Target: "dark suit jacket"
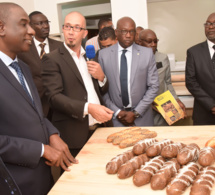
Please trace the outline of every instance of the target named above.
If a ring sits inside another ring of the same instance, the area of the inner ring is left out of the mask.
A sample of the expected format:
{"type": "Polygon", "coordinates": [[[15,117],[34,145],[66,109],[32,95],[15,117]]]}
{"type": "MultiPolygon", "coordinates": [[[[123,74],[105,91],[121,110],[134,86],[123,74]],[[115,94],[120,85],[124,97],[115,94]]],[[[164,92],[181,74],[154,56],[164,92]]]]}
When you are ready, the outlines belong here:
{"type": "Polygon", "coordinates": [[[194,101],[193,116],[194,124],[205,125],[215,125],[215,116],[211,112],[212,107],[215,106],[215,71],[212,67],[212,63],[207,41],[194,46],[187,50],[186,71],[186,86],[190,92],[194,97],[194,101]]]}
{"type": "MultiPolygon", "coordinates": [[[[47,100],[44,94],[45,94],[45,90],[42,82],[41,67],[41,61],[37,50],[35,45],[34,41],[33,41],[29,51],[27,52],[20,53],[18,56],[18,58],[25,62],[30,68],[32,73],[33,79],[37,88],[38,92],[40,96],[43,108],[44,114],[46,116],[47,116],[49,109],[48,101],[47,100]]],[[[50,52],[56,49],[62,45],[63,43],[59,41],[48,38],[50,52]]]]}
{"type": "MultiPolygon", "coordinates": [[[[67,143],[70,149],[78,149],[82,147],[86,143],[89,131],[88,116],[84,118],[83,117],[84,106],[88,99],[86,89],[83,81],[79,71],[73,59],[63,44],[61,47],[54,51],[44,56],[42,60],[43,64],[43,82],[46,89],[46,93],[51,107],[53,111],[52,121],[59,131],[60,131],[62,139],[67,143]]],[[[93,78],[93,83],[101,104],[103,103],[100,93],[105,93],[108,87],[108,83],[104,85],[104,87],[100,88],[97,80],[93,78]]]]}
{"type": "Polygon", "coordinates": [[[50,135],[59,132],[48,120],[44,118],[40,99],[29,69],[27,65],[20,60],[19,63],[30,89],[36,108],[33,106],[31,101],[27,94],[14,76],[1,60],[0,61],[0,104],[0,155],[6,166],[18,185],[23,195],[36,194],[34,195],[45,194],[49,191],[52,184],[52,179],[50,167],[45,164],[45,160],[40,157],[41,153],[42,143],[48,144],[50,135]]]}

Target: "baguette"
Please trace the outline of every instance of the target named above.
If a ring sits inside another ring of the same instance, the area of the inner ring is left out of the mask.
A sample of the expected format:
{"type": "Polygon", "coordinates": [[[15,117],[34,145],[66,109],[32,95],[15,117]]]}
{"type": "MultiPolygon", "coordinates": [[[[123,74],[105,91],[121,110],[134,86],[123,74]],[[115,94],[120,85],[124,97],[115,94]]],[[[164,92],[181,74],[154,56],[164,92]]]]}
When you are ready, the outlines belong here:
{"type": "Polygon", "coordinates": [[[213,164],[214,164],[215,160],[215,149],[211,147],[205,147],[201,149],[199,153],[198,163],[202,166],[205,167],[205,166],[209,166],[213,164]]]}
{"type": "Polygon", "coordinates": [[[181,149],[185,147],[186,145],[182,143],[178,142],[177,143],[173,143],[168,145],[163,148],[161,152],[161,156],[165,157],[163,158],[167,158],[169,159],[177,157],[177,155],[181,149]]]}
{"type": "Polygon", "coordinates": [[[118,170],[120,166],[132,158],[134,155],[132,151],[133,150],[128,150],[130,151],[127,151],[123,153],[118,155],[109,161],[106,166],[106,172],[109,174],[113,174],[117,173],[118,170]]]}
{"type": "Polygon", "coordinates": [[[120,167],[117,174],[118,178],[123,179],[127,178],[131,176],[135,173],[136,169],[139,169],[141,165],[144,165],[148,160],[149,162],[149,159],[146,154],[142,154],[138,156],[136,156],[132,158],[128,161],[120,166],[120,167]]]}
{"type": "Polygon", "coordinates": [[[144,166],[143,164],[140,169],[136,171],[136,172],[133,177],[133,181],[134,185],[138,186],[138,187],[146,184],[150,182],[151,178],[163,165],[165,161],[164,157],[158,156],[152,159],[148,162],[146,162],[144,166]]]}
{"type": "Polygon", "coordinates": [[[168,184],[166,189],[167,195],[180,195],[185,191],[188,186],[190,186],[196,177],[198,173],[199,169],[197,164],[193,162],[190,162],[181,169],[180,169],[178,174],[176,174],[176,175],[170,183],[168,184]]]}
{"type": "Polygon", "coordinates": [[[167,185],[170,181],[172,177],[174,177],[176,173],[177,173],[180,168],[180,165],[175,158],[169,161],[165,162],[162,168],[154,175],[153,176],[151,180],[151,188],[154,190],[163,190],[167,185]]]}

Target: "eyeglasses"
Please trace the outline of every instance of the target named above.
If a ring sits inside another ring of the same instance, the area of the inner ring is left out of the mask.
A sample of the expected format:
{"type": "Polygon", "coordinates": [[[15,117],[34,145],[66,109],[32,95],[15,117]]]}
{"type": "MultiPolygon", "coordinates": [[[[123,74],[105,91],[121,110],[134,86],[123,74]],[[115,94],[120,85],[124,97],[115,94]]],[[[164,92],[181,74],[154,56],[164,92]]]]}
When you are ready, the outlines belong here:
{"type": "Polygon", "coordinates": [[[46,20],[48,21],[43,21],[32,23],[32,24],[40,26],[43,26],[43,24],[48,25],[49,25],[50,21],[46,20]]]}
{"type": "Polygon", "coordinates": [[[133,35],[137,32],[134,30],[129,30],[131,31],[125,30],[121,30],[117,29],[117,31],[118,31],[123,35],[127,35],[128,31],[130,35],[133,35]]]}
{"type": "Polygon", "coordinates": [[[153,39],[145,40],[141,39],[140,41],[144,41],[148,43],[148,44],[152,44],[150,43],[154,42],[152,43],[157,44],[159,40],[160,39],[156,39],[152,40],[153,39]]]}
{"type": "Polygon", "coordinates": [[[211,27],[215,27],[215,22],[213,23],[208,22],[204,23],[204,26],[208,28],[208,27],[213,26],[211,27]]]}
{"type": "Polygon", "coordinates": [[[74,30],[72,31],[79,32],[82,30],[86,30],[87,29],[77,26],[63,25],[63,29],[65,30],[69,30],[68,31],[72,29],[74,30]]]}

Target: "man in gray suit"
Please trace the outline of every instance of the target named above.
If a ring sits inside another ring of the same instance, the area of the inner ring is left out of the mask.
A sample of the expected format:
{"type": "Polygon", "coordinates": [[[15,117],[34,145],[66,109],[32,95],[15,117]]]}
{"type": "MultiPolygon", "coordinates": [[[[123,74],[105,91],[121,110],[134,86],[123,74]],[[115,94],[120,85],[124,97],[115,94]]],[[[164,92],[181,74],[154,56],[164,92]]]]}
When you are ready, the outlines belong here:
{"type": "MultiPolygon", "coordinates": [[[[170,63],[167,55],[163,53],[157,51],[158,40],[156,35],[155,32],[149,29],[144,29],[146,30],[142,30],[139,34],[139,44],[146,47],[152,48],[153,52],[155,55],[156,64],[159,77],[159,86],[158,95],[159,95],[163,93],[168,90],[169,90],[174,97],[177,101],[180,106],[183,110],[186,117],[185,107],[176,94],[171,82],[170,63]]],[[[161,126],[168,125],[164,118],[162,116],[156,108],[157,107],[153,106],[154,120],[154,125],[157,126],[161,126]]]]}
{"type": "Polygon", "coordinates": [[[153,114],[151,104],[156,96],[159,86],[158,77],[154,55],[151,49],[140,46],[134,43],[136,24],[130,17],[124,17],[119,19],[117,23],[116,35],[118,40],[118,43],[99,52],[99,62],[103,70],[109,81],[109,90],[103,97],[107,106],[114,111],[114,115],[113,120],[114,126],[130,126],[134,125],[141,126],[153,126],[153,114]]]}

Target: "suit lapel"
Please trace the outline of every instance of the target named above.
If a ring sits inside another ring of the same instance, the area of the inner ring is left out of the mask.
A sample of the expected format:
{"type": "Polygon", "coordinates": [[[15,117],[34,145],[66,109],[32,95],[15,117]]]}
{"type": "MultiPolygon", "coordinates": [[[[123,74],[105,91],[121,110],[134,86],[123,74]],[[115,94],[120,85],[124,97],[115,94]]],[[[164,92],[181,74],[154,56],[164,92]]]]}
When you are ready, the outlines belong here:
{"type": "Polygon", "coordinates": [[[77,67],[75,62],[70,54],[67,50],[63,44],[59,49],[60,53],[61,53],[62,57],[66,63],[69,68],[73,71],[75,75],[83,86],[85,86],[83,80],[79,71],[77,67]]]}
{"type": "Polygon", "coordinates": [[[117,85],[119,91],[121,91],[120,82],[120,77],[119,68],[118,53],[118,44],[115,44],[111,51],[111,56],[110,54],[111,60],[112,72],[113,72],[116,85],[117,85]]]}
{"type": "MultiPolygon", "coordinates": [[[[1,59],[0,61],[0,71],[5,78],[7,81],[8,79],[9,84],[10,82],[12,86],[27,100],[25,101],[28,101],[32,106],[33,107],[32,103],[30,99],[19,82],[17,80],[11,72],[2,61],[1,59]]],[[[25,77],[26,78],[25,74],[23,73],[25,77]]],[[[25,80],[29,83],[27,80],[27,79],[25,80]]]]}
{"type": "Polygon", "coordinates": [[[140,54],[138,49],[135,44],[133,44],[132,53],[132,57],[131,68],[130,83],[130,87],[131,87],[135,78],[135,76],[137,69],[139,62],[138,64],[139,60],[140,54]]]}
{"type": "Polygon", "coordinates": [[[36,48],[35,42],[33,40],[32,42],[32,46],[30,48],[30,52],[29,53],[33,54],[33,55],[37,60],[41,60],[40,59],[38,52],[36,48]]]}

